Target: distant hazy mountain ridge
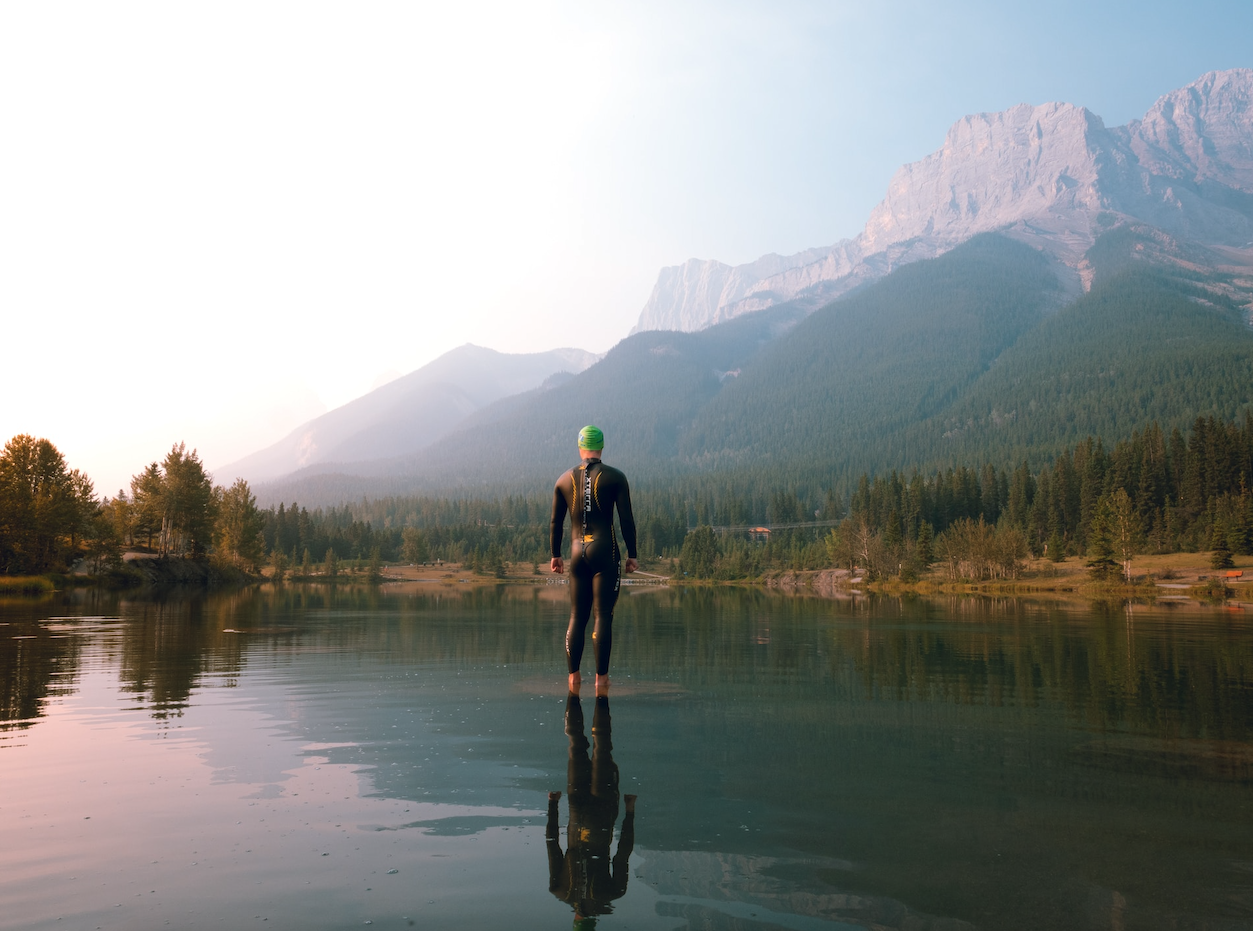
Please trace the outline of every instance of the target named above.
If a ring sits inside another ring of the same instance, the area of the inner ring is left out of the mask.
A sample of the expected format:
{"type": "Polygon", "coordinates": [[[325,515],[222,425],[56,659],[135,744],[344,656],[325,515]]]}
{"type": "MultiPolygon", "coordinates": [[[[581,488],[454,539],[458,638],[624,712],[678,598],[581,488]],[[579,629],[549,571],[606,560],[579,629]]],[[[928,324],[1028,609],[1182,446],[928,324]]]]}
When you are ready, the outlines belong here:
{"type": "Polygon", "coordinates": [[[430,445],[461,424],[468,415],[497,400],[533,389],[561,374],[567,378],[584,370],[599,357],[585,350],[568,348],[528,354],[509,354],[468,344],[449,352],[425,366],[380,387],[301,426],[274,445],[214,471],[223,478],[243,477],[252,482],[264,482],[317,464],[391,458],[411,454],[430,445]]]}
{"type": "Polygon", "coordinates": [[[940,254],[980,233],[997,231],[1041,249],[1057,259],[1063,275],[1086,290],[1092,280],[1082,258],[1103,229],[1130,220],[1142,221],[1185,240],[1242,252],[1236,264],[1247,264],[1253,241],[1253,69],[1213,72],[1157,101],[1143,119],[1112,130],[1087,109],[1069,104],[1021,105],[999,113],[970,115],[952,125],[941,148],[922,160],[899,168],[859,237],[787,257],[771,255],[739,267],[699,259],[662,270],[634,331],[666,329],[696,330],[741,314],[794,299],[815,307],[908,263],[940,254]]]}
{"type": "Polygon", "coordinates": [[[806,251],[792,256],[766,255],[751,263],[734,267],[715,261],[689,260],[682,265],[662,269],[649,304],[649,326],[638,325],[632,332],[648,329],[689,331],[694,328],[683,324],[694,314],[712,324],[732,316],[722,314],[722,308],[735,306],[763,281],[793,269],[819,262],[829,251],[821,248],[806,251]]]}

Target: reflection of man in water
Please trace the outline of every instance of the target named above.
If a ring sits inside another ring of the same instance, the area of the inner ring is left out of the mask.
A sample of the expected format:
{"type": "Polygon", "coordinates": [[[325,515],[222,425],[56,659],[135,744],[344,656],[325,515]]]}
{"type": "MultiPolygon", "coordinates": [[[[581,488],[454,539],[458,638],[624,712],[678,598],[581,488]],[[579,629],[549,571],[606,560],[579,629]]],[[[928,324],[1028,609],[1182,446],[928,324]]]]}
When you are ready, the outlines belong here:
{"type": "Polygon", "coordinates": [[[568,790],[569,813],[568,848],[563,856],[558,835],[558,804],[561,792],[549,792],[546,836],[550,876],[549,891],[575,909],[575,928],[594,928],[594,917],[612,912],[612,902],[625,894],[634,839],[633,825],[636,795],[625,795],[625,813],[616,856],[609,858],[619,799],[619,771],[612,758],[611,728],[608,698],[596,698],[592,732],[595,743],[589,760],[581,703],[573,692],[567,699],[566,732],[569,737],[568,790]]]}

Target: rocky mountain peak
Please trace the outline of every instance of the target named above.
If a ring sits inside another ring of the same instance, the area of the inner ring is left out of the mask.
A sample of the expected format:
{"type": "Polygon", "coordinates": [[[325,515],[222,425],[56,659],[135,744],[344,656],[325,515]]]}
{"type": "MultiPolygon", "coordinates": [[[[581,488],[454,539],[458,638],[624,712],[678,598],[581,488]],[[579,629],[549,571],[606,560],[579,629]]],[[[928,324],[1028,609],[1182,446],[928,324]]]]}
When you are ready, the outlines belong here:
{"type": "Polygon", "coordinates": [[[942,147],[919,162],[905,165],[895,173],[884,200],[873,210],[859,242],[868,255],[909,238],[928,237],[955,244],[981,232],[997,229],[1044,213],[1060,211],[1093,211],[1100,207],[1098,158],[1106,131],[1101,119],[1084,108],[1058,102],[1039,106],[1021,105],[999,113],[983,113],[964,117],[951,127],[942,147]]]}
{"type": "Polygon", "coordinates": [[[1143,169],[1151,174],[1199,184],[1212,182],[1245,192],[1253,191],[1253,69],[1209,72],[1193,83],[1159,98],[1143,119],[1129,124],[1130,145],[1143,169]]]}
{"type": "Polygon", "coordinates": [[[1111,222],[1138,221],[1190,242],[1241,251],[1237,265],[1253,264],[1253,215],[1253,69],[1211,72],[1158,100],[1144,118],[1111,130],[1087,108],[1065,103],[1016,106],[1001,112],[969,115],[952,124],[941,147],[920,161],[899,168],[859,237],[790,257],[770,256],[741,267],[696,260],[663,270],[635,329],[696,329],[784,301],[799,301],[815,307],[912,261],[933,257],[982,232],[1000,231],[1052,254],[1064,279],[1086,288],[1092,278],[1082,258],[1100,230],[1111,222]]]}

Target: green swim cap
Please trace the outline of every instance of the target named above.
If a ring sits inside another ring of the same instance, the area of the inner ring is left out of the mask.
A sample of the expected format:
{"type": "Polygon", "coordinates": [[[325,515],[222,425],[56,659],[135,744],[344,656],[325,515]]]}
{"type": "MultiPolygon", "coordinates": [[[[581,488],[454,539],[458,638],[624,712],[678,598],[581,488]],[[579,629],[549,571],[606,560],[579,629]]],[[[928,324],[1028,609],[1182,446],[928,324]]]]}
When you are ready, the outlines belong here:
{"type": "Polygon", "coordinates": [[[582,450],[602,450],[604,446],[604,437],[602,432],[597,426],[589,425],[581,429],[578,438],[578,448],[582,450]]]}

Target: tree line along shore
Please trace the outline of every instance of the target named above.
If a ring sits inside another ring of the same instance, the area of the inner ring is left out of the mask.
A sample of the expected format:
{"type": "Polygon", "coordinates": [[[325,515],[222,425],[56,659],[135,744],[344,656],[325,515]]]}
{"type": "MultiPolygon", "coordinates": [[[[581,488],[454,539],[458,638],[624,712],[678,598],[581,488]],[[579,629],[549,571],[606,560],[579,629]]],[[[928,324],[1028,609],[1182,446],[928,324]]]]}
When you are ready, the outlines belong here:
{"type": "MultiPolygon", "coordinates": [[[[1143,557],[1168,572],[1171,554],[1205,553],[1211,570],[1225,570],[1253,551],[1253,415],[1238,423],[1198,417],[1189,430],[1166,433],[1153,423],[1110,449],[1092,436],[1042,466],[958,465],[932,473],[862,475],[847,495],[830,487],[811,494],[768,487],[768,475],[706,476],[698,487],[654,488],[644,479],[633,488],[642,566],[688,580],[752,581],[833,569],[870,584],[1011,583],[1057,575],[1065,565],[1081,564],[1092,584],[1134,586],[1145,571],[1143,557]]],[[[163,460],[144,467],[118,495],[98,497],[88,476],[69,466],[51,441],[21,434],[9,440],[0,456],[0,592],[41,591],[73,581],[125,585],[144,581],[134,566],[142,559],[194,561],[254,578],[335,579],[357,573],[378,581],[386,564],[449,563],[465,573],[495,578],[538,576],[548,560],[549,491],[492,498],[421,496],[379,498],[312,510],[295,503],[260,509],[246,480],[217,486],[195,452],[179,442],[163,460]]]]}

